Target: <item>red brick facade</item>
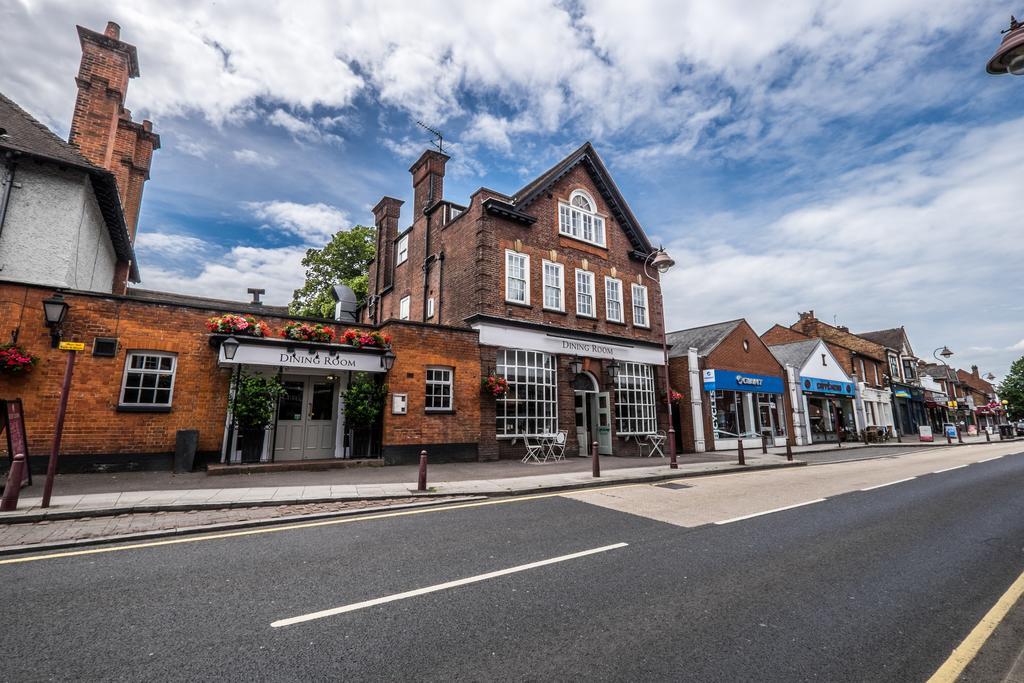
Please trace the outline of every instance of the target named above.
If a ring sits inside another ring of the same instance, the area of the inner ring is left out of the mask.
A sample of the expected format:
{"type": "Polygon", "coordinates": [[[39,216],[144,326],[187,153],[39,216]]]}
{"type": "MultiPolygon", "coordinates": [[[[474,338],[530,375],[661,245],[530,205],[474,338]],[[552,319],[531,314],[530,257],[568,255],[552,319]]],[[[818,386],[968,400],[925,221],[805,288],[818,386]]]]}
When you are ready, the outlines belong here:
{"type": "MultiPolygon", "coordinates": [[[[698,370],[713,369],[778,377],[782,379],[784,388],[788,386],[784,369],[750,325],[744,319],[713,349],[705,356],[698,356],[698,370]]],[[[677,422],[677,441],[682,452],[695,452],[695,433],[690,406],[691,389],[689,361],[683,349],[682,355],[673,355],[670,359],[670,376],[673,388],[684,397],[679,401],[681,422],[677,422]]],[[[701,385],[700,389],[706,451],[716,450],[712,433],[712,420],[709,395],[701,385]]],[[[786,436],[793,438],[792,412],[788,390],[783,393],[781,398],[786,428],[786,436]]],[[[735,444],[730,444],[729,448],[735,448],[735,444]]]]}

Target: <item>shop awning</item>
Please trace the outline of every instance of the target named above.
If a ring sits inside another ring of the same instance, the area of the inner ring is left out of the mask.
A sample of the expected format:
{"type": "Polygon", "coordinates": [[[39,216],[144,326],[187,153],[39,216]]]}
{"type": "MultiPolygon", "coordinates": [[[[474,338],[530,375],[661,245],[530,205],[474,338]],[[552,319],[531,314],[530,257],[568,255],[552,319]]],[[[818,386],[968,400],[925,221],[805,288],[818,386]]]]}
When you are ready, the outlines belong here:
{"type": "Polygon", "coordinates": [[[363,347],[359,348],[344,344],[294,341],[292,340],[235,336],[239,344],[232,358],[228,358],[223,342],[230,335],[211,335],[210,344],[218,348],[218,363],[224,366],[248,365],[253,366],[270,366],[310,374],[330,373],[343,371],[386,372],[385,354],[389,349],[377,347],[363,347]]]}

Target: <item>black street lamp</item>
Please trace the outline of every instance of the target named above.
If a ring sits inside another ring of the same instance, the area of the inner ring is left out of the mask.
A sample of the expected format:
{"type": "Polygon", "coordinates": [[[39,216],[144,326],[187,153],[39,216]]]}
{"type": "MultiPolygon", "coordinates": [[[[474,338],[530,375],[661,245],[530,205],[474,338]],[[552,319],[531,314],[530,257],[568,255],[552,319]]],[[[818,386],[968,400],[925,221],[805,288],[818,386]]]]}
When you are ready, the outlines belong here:
{"type": "Polygon", "coordinates": [[[386,371],[390,371],[394,365],[397,355],[389,348],[382,357],[381,360],[382,365],[386,371]]]}
{"type": "Polygon", "coordinates": [[[621,369],[621,365],[617,360],[613,360],[608,363],[606,369],[609,377],[613,384],[615,383],[620,373],[621,369]]]}
{"type": "Polygon", "coordinates": [[[43,300],[44,313],[46,325],[50,328],[51,346],[54,348],[58,347],[62,334],[61,327],[66,317],[69,306],[63,298],[61,294],[54,294],[51,298],[43,300]]]}
{"type": "Polygon", "coordinates": [[[989,74],[1000,75],[1008,73],[1013,75],[1024,76],[1024,24],[1011,15],[1010,27],[1001,32],[1004,36],[999,47],[987,64],[986,70],[989,74]]]}
{"type": "MultiPolygon", "coordinates": [[[[666,404],[668,423],[667,436],[670,465],[670,469],[678,469],[673,414],[672,393],[669,375],[669,361],[666,337],[664,294],[659,276],[658,280],[659,290],[662,295],[662,341],[664,364],[666,404]]],[[[676,262],[666,253],[662,246],[648,254],[644,264],[645,274],[651,277],[647,267],[651,265],[663,276],[676,262]]]]}
{"type": "Polygon", "coordinates": [[[583,366],[583,361],[579,356],[575,356],[569,361],[568,366],[569,372],[571,376],[570,378],[570,382],[574,379],[576,375],[581,374],[583,366]]]}

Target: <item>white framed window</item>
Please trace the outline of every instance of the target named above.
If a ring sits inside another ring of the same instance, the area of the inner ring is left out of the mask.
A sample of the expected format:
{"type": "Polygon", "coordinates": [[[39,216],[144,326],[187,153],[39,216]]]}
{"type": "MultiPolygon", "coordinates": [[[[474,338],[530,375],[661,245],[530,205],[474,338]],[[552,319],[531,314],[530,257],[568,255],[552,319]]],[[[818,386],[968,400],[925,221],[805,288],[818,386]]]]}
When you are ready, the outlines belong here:
{"type": "Polygon", "coordinates": [[[596,317],[594,302],[594,282],[595,280],[593,272],[576,269],[576,309],[577,315],[589,317],[596,317]]]}
{"type": "Polygon", "coordinates": [[[410,307],[411,297],[407,295],[400,300],[400,305],[399,318],[402,320],[408,320],[410,317],[410,307]]]}
{"type": "Polygon", "coordinates": [[[509,388],[505,394],[495,399],[496,421],[496,434],[500,437],[555,434],[558,428],[557,391],[557,376],[555,356],[544,352],[515,349],[498,349],[496,356],[496,373],[507,380],[509,388]]]}
{"type": "Polygon", "coordinates": [[[434,317],[435,311],[434,307],[435,305],[435,301],[434,297],[429,297],[427,301],[427,305],[426,316],[428,320],[434,317]]]}
{"type": "Polygon", "coordinates": [[[396,265],[399,265],[405,262],[408,258],[408,247],[409,237],[407,233],[399,239],[396,246],[396,265]]]}
{"type": "Polygon", "coordinates": [[[514,250],[505,250],[506,278],[505,297],[507,302],[530,304],[529,271],[530,262],[528,255],[514,250]]]}
{"type": "Polygon", "coordinates": [[[176,354],[154,351],[129,351],[127,355],[119,400],[119,405],[123,407],[148,408],[170,408],[172,404],[174,382],[176,371],[176,354]]]}
{"type": "Polygon", "coordinates": [[[581,190],[576,190],[570,196],[569,203],[559,203],[559,233],[564,235],[600,246],[606,246],[605,219],[596,212],[596,204],[588,194],[581,190]]]}
{"type": "Polygon", "coordinates": [[[619,436],[652,434],[657,431],[657,424],[654,381],[654,373],[651,365],[632,362],[622,362],[616,381],[616,429],[619,436]]]}
{"type": "Polygon", "coordinates": [[[564,269],[563,264],[542,260],[543,274],[543,285],[544,289],[543,296],[543,308],[551,310],[564,311],[564,269]]]}
{"type": "Polygon", "coordinates": [[[641,327],[650,327],[648,311],[648,291],[646,286],[633,283],[632,289],[633,325],[641,327]]]}
{"type": "Polygon", "coordinates": [[[425,412],[432,412],[451,411],[453,407],[453,367],[427,367],[426,372],[425,412]]]}
{"type": "Polygon", "coordinates": [[[607,320],[617,322],[624,322],[622,287],[622,281],[618,279],[609,277],[605,277],[605,286],[606,316],[607,320]]]}

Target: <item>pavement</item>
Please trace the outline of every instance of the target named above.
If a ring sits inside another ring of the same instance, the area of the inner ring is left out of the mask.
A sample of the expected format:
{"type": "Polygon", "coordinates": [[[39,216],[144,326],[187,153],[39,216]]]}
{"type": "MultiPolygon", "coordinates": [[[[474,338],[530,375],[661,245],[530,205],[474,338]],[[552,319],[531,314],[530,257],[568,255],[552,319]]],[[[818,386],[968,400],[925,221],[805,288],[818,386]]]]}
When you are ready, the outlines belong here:
{"type": "Polygon", "coordinates": [[[290,525],[0,559],[0,597],[5,603],[4,677],[13,680],[397,680],[541,680],[545,679],[743,681],[923,681],[936,671],[1024,570],[1024,461],[1019,444],[937,449],[905,457],[647,483],[596,490],[485,500],[290,525]]]}

